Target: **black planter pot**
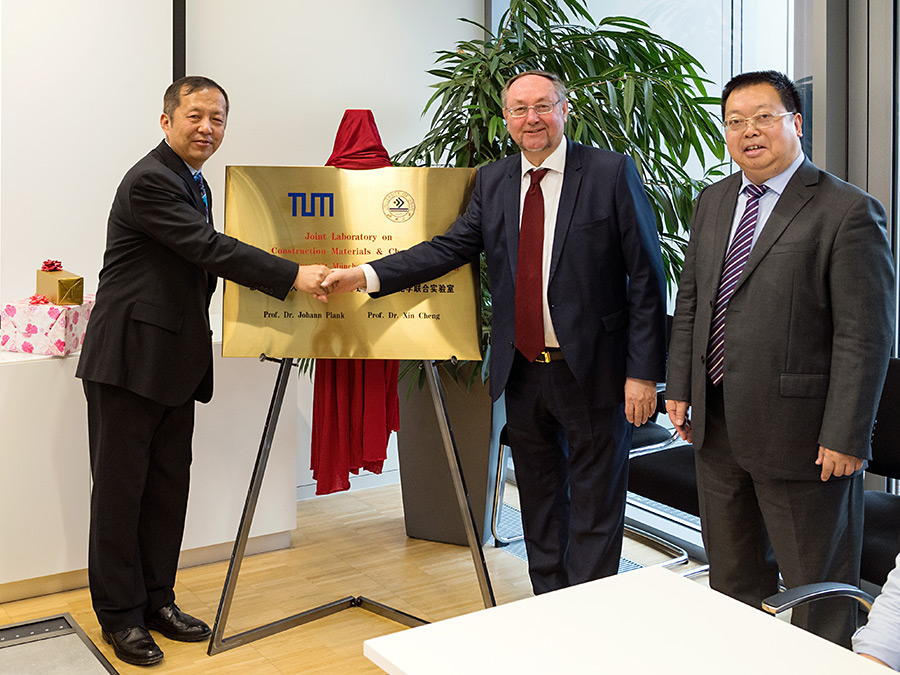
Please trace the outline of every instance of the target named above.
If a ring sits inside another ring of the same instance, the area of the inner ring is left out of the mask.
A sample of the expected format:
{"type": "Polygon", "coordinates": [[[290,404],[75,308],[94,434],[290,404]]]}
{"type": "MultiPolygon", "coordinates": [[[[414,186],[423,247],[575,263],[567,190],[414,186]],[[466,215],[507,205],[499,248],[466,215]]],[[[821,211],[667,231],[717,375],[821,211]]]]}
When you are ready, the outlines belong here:
{"type": "MultiPolygon", "coordinates": [[[[406,387],[401,382],[400,401],[401,430],[397,433],[402,495],[407,536],[463,546],[468,544],[429,387],[415,388],[406,396],[406,387]]],[[[493,478],[496,467],[498,447],[491,443],[492,405],[487,386],[478,382],[468,390],[454,382],[442,369],[438,368],[451,428],[463,469],[463,477],[467,488],[480,542],[484,544],[490,536],[490,525],[493,478]]]]}

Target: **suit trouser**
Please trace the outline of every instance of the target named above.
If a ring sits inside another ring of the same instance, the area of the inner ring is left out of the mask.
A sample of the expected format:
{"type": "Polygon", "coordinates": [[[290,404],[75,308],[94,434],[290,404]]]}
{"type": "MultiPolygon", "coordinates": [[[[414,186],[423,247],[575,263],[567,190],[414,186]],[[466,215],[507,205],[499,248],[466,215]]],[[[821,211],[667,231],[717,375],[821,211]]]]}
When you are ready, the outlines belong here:
{"type": "MultiPolygon", "coordinates": [[[[710,587],[760,609],[762,599],[777,592],[779,570],[787,588],[809,583],[832,581],[858,585],[863,523],[863,481],[861,471],[849,478],[832,479],[828,481],[776,479],[763,475],[752,466],[742,466],[733,455],[725,419],[722,387],[714,387],[710,384],[707,391],[706,432],[703,448],[695,452],[704,545],[710,562],[710,587]]],[[[857,604],[851,599],[831,599],[811,602],[792,611],[792,623],[848,648],[856,626],[857,604]]],[[[815,461],[817,448],[811,448],[810,463],[815,461]]]]}
{"type": "Polygon", "coordinates": [[[116,386],[84,381],[84,388],[88,404],[88,422],[92,477],[91,512],[89,543],[89,580],[93,606],[101,627],[110,632],[144,624],[145,616],[174,600],[174,583],[183,534],[189,486],[194,409],[194,400],[173,407],[162,405],[116,386]]]}
{"type": "Polygon", "coordinates": [[[537,594],[616,574],[621,554],[627,481],[627,460],[632,432],[621,405],[603,408],[590,405],[567,364],[561,360],[548,363],[529,363],[518,352],[505,392],[507,428],[519,492],[530,578],[537,594]]]}

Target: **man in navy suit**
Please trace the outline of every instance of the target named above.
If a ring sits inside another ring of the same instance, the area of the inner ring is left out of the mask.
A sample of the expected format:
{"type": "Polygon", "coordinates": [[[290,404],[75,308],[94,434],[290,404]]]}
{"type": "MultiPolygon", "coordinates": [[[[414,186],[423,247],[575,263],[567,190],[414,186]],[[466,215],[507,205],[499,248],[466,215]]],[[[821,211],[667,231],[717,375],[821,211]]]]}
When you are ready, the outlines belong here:
{"type": "Polygon", "coordinates": [[[523,152],[480,168],[469,206],[444,235],[361,267],[333,271],[322,285],[334,294],[364,288],[375,298],[439,276],[485,253],[493,297],[491,373],[490,388],[495,399],[505,391],[508,430],[520,496],[529,570],[535,594],[615,574],[621,553],[631,424],[642,425],[655,410],[656,385],[665,375],[665,281],[654,214],[633,161],[625,156],[567,141],[563,132],[568,110],[566,87],[554,74],[533,70],[512,77],[503,90],[503,112],[510,135],[523,152]],[[537,221],[537,241],[526,242],[527,223],[537,221]],[[541,189],[529,207],[529,188],[537,182],[541,189]],[[529,299],[520,291],[535,282],[529,299]]]}
{"type": "Polygon", "coordinates": [[[92,479],[89,573],[92,602],[105,638],[121,660],[137,665],[153,665],[164,657],[147,628],[179,641],[198,641],[210,636],[209,626],[177,608],[173,589],[187,506],[195,400],[208,403],[212,395],[212,353],[209,306],[218,275],[284,300],[292,287],[308,292],[316,290],[328,269],[323,266],[301,267],[217,232],[212,225],[210,188],[199,171],[223,140],[228,110],[227,94],[209,78],[189,77],[178,80],[166,90],[160,122],[166,138],[127,173],[117,191],[108,219],[107,244],[95,305],[76,373],[82,379],[87,400],[92,479]]]}

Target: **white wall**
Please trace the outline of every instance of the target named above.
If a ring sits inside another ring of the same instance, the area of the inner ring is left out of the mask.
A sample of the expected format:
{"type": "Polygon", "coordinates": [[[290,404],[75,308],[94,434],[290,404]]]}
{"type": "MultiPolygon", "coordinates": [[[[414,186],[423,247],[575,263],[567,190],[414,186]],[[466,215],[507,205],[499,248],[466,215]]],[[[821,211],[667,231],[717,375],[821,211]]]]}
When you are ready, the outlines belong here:
{"type": "Polygon", "coordinates": [[[2,36],[0,40],[0,85],[2,92],[0,114],[0,301],[10,301],[34,294],[35,272],[45,258],[61,259],[68,270],[85,276],[86,292],[94,292],[104,249],[106,220],[115,189],[128,167],[160,140],[158,120],[163,91],[171,79],[171,3],[158,0],[40,0],[5,0],[2,4],[2,36]]]}

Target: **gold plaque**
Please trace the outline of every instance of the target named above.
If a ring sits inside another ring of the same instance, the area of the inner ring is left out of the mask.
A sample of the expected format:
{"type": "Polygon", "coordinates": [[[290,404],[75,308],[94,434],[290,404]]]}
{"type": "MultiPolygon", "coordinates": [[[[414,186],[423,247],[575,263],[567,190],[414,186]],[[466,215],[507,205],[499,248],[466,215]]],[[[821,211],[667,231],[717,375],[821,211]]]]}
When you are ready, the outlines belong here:
{"type": "MultiPolygon", "coordinates": [[[[475,169],[423,168],[392,168],[354,170],[325,167],[268,167],[232,166],[226,167],[225,234],[301,264],[317,264],[345,268],[377,259],[445,232],[466,206],[474,185],[475,169]]],[[[478,284],[473,265],[467,265],[440,278],[376,300],[361,292],[331,296],[324,305],[303,292],[292,291],[284,302],[230,282],[225,283],[223,345],[224,356],[319,358],[448,359],[480,360],[480,317],[477,304],[478,284]]]]}

